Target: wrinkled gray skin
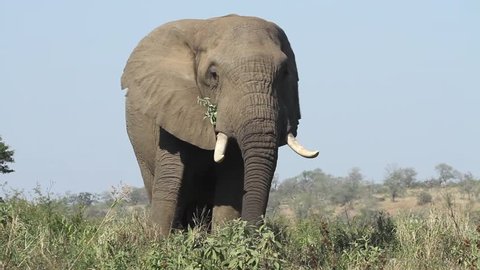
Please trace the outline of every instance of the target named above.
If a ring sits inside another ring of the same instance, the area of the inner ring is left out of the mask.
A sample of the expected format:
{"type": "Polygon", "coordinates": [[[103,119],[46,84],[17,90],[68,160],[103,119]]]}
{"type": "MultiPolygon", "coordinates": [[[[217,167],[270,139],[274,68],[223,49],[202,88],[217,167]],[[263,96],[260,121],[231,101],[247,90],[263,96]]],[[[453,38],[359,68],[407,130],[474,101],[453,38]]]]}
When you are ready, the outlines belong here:
{"type": "Polygon", "coordinates": [[[122,89],[128,89],[126,96],[126,117],[128,134],[135,152],[152,206],[152,220],[158,224],[161,234],[168,234],[171,228],[184,226],[189,222],[195,209],[205,207],[213,210],[213,228],[224,221],[239,217],[255,225],[265,213],[271,182],[277,164],[278,147],[286,144],[286,136],[289,131],[295,136],[300,115],[297,85],[298,78],[294,55],[285,34],[277,25],[258,18],[232,15],[208,20],[182,20],[169,23],[157,28],[141,41],[130,56],[122,78],[122,89]],[[228,135],[229,142],[223,163],[214,163],[213,152],[218,131],[228,135]],[[197,103],[197,97],[208,97],[218,106],[216,127],[203,117],[206,109],[197,103]]]}

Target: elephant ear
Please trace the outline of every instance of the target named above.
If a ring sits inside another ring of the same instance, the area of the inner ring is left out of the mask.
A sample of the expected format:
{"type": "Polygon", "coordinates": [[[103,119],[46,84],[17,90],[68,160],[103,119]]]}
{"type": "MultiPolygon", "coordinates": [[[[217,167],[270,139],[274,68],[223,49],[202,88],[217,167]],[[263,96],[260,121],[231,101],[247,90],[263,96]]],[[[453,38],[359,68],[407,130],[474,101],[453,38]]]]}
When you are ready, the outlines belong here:
{"type": "Polygon", "coordinates": [[[197,98],[201,95],[196,83],[195,60],[195,51],[191,43],[197,26],[202,24],[202,20],[184,20],[163,25],[153,31],[142,40],[133,51],[126,65],[122,78],[122,89],[128,89],[127,96],[133,110],[137,110],[154,120],[159,126],[180,139],[203,149],[213,150],[215,146],[215,131],[208,119],[204,119],[205,108],[198,104],[197,98]]]}
{"type": "Polygon", "coordinates": [[[297,128],[301,117],[299,101],[298,88],[298,82],[299,78],[294,53],[291,47],[287,37],[283,30],[279,28],[279,35],[281,43],[281,48],[284,53],[288,58],[287,63],[287,74],[286,83],[282,92],[281,101],[284,112],[281,113],[286,117],[287,122],[286,133],[291,132],[295,137],[297,134],[297,128]]]}

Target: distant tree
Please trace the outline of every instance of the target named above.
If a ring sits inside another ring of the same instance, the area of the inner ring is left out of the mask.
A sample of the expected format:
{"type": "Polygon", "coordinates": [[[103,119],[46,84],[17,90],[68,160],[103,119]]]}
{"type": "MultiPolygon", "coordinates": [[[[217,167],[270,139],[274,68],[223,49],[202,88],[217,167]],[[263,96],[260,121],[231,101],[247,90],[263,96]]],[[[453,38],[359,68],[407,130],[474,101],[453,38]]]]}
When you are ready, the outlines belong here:
{"type": "Polygon", "coordinates": [[[270,192],[275,192],[277,190],[279,183],[279,178],[278,174],[274,174],[271,184],[270,192]]]}
{"type": "Polygon", "coordinates": [[[89,206],[93,204],[96,200],[96,195],[93,194],[88,192],[79,192],[81,193],[71,195],[69,196],[68,201],[74,205],[81,206],[89,206]]]}
{"type": "Polygon", "coordinates": [[[384,184],[388,187],[389,193],[391,197],[392,202],[395,202],[395,199],[402,195],[405,191],[406,190],[406,186],[405,175],[403,169],[391,165],[386,168],[386,175],[384,180],[384,184]]]}
{"type": "Polygon", "coordinates": [[[334,177],[325,173],[320,169],[316,169],[309,171],[305,171],[294,177],[282,180],[276,183],[278,176],[275,176],[271,188],[267,212],[272,213],[279,209],[279,207],[289,206],[298,216],[303,216],[321,211],[323,205],[326,205],[327,201],[332,198],[333,190],[337,188],[340,183],[343,183],[344,178],[340,178],[334,177]]]}
{"type": "Polygon", "coordinates": [[[389,165],[386,169],[386,176],[384,180],[385,185],[388,187],[391,197],[392,201],[395,201],[396,198],[400,196],[404,193],[405,189],[413,186],[417,181],[416,177],[417,173],[415,169],[410,167],[403,168],[393,165],[389,165]]]}
{"type": "Polygon", "coordinates": [[[339,203],[342,205],[348,204],[359,197],[361,190],[362,185],[363,177],[359,168],[356,167],[352,168],[347,176],[341,180],[341,182],[337,184],[334,190],[332,199],[335,203],[339,203]]]}
{"type": "Polygon", "coordinates": [[[478,197],[478,193],[480,192],[479,187],[479,185],[480,181],[476,179],[475,178],[470,172],[467,172],[460,177],[460,183],[459,181],[460,186],[460,190],[465,194],[466,194],[469,200],[478,197]]]}
{"type": "Polygon", "coordinates": [[[445,163],[441,163],[435,166],[435,168],[438,174],[438,178],[437,179],[440,184],[441,185],[445,185],[448,181],[452,180],[457,179],[460,174],[460,173],[451,166],[445,163]]]}
{"type": "Polygon", "coordinates": [[[303,171],[302,174],[296,177],[297,183],[297,187],[300,188],[301,191],[306,192],[310,192],[312,189],[314,177],[314,172],[312,171],[303,171]]]}
{"type": "Polygon", "coordinates": [[[362,174],[361,173],[360,168],[356,167],[355,167],[350,170],[350,171],[347,177],[346,178],[346,182],[345,182],[348,193],[350,193],[353,198],[353,199],[358,198],[361,185],[364,178],[362,174]]]}
{"type": "Polygon", "coordinates": [[[148,204],[149,202],[147,193],[144,187],[137,188],[133,187],[130,194],[129,193],[130,198],[129,199],[130,203],[134,205],[139,204],[148,204]]]}
{"type": "Polygon", "coordinates": [[[107,205],[111,205],[114,201],[114,199],[110,191],[105,191],[98,195],[98,200],[103,203],[107,205]]]}
{"type": "Polygon", "coordinates": [[[297,184],[297,179],[295,178],[289,178],[284,180],[277,186],[277,187],[275,191],[276,193],[281,194],[284,199],[288,199],[293,197],[295,193],[301,192],[297,184]]]}
{"type": "Polygon", "coordinates": [[[93,204],[96,200],[96,195],[88,192],[82,192],[78,194],[78,199],[79,203],[80,203],[85,206],[89,206],[93,204]]]}
{"type": "Polygon", "coordinates": [[[413,186],[414,186],[417,181],[416,177],[417,175],[416,169],[409,167],[406,168],[401,168],[403,179],[402,179],[404,182],[406,187],[409,188],[413,186]]]}
{"type": "Polygon", "coordinates": [[[430,177],[426,179],[421,184],[421,186],[428,188],[431,188],[439,185],[439,181],[434,177],[430,177]]]}
{"type": "Polygon", "coordinates": [[[301,175],[302,179],[300,180],[306,182],[311,182],[312,180],[312,174],[314,174],[310,171],[303,171],[301,175]]]}
{"type": "Polygon", "coordinates": [[[9,146],[7,145],[3,142],[1,136],[0,139],[0,173],[4,174],[14,172],[14,170],[10,169],[7,163],[13,163],[14,161],[13,157],[14,153],[14,151],[9,149],[9,146]]]}

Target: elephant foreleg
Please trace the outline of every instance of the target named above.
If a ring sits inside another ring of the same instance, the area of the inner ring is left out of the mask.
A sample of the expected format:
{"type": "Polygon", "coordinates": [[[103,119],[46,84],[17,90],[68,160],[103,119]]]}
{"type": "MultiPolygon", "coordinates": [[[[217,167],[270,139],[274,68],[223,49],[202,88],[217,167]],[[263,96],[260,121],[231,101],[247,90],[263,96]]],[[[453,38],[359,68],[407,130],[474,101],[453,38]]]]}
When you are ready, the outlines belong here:
{"type": "Polygon", "coordinates": [[[159,226],[159,233],[162,235],[168,235],[172,226],[175,216],[177,205],[178,197],[184,171],[184,165],[181,159],[180,152],[175,149],[175,140],[168,134],[160,134],[161,139],[160,140],[161,144],[156,153],[154,182],[152,188],[152,221],[159,226]]]}

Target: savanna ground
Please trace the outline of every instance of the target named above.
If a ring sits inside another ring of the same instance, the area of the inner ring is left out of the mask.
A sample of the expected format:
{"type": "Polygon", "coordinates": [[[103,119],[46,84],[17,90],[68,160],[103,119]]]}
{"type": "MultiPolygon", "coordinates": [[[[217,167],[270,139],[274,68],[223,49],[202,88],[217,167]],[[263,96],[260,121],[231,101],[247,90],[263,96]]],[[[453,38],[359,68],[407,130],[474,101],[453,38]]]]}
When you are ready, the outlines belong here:
{"type": "Polygon", "coordinates": [[[11,190],[4,184],[4,196],[0,206],[0,269],[476,269],[480,268],[480,206],[478,200],[480,181],[472,176],[458,174],[458,179],[433,179],[421,182],[407,178],[408,173],[388,173],[383,184],[374,184],[364,180],[357,168],[345,177],[334,177],[319,170],[311,171],[273,185],[265,224],[253,229],[241,221],[233,221],[216,232],[208,232],[199,218],[199,226],[183,231],[177,231],[163,239],[156,234],[155,227],[148,222],[148,205],[144,205],[145,197],[142,189],[123,187],[101,195],[87,193],[60,195],[53,195],[38,188],[28,200],[23,192],[11,190]],[[396,185],[388,185],[396,176],[398,181],[396,185]]]}

